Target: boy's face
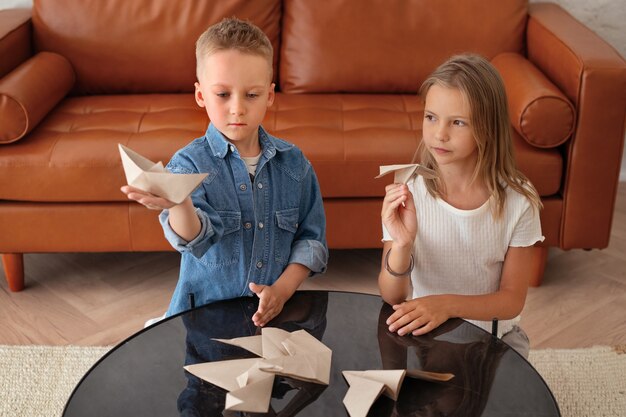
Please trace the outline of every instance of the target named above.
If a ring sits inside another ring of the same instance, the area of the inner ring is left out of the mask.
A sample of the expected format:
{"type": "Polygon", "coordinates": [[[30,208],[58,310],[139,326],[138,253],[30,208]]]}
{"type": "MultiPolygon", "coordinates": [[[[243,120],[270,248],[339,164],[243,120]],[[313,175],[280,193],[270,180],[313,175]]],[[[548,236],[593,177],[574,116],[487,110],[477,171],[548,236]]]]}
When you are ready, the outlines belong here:
{"type": "Polygon", "coordinates": [[[261,56],[242,52],[235,50],[222,50],[214,53],[205,58],[204,66],[202,72],[199,76],[199,82],[195,83],[195,98],[198,105],[205,108],[210,120],[220,132],[236,145],[243,156],[256,156],[260,150],[258,142],[258,127],[262,123],[267,109],[273,102],[275,95],[274,91],[275,85],[271,83],[269,66],[267,60],[261,56]],[[255,155],[246,155],[251,151],[255,155]]]}

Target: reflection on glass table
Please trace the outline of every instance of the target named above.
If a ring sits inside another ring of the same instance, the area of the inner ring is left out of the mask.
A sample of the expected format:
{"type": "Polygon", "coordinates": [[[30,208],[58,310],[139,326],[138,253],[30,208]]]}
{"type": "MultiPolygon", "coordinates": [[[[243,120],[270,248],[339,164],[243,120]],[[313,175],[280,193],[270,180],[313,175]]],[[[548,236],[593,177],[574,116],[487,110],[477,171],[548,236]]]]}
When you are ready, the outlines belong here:
{"type": "Polygon", "coordinates": [[[560,417],[558,407],[548,387],[531,365],[511,348],[478,327],[459,319],[452,319],[427,335],[401,337],[388,332],[385,322],[392,309],[377,296],[343,292],[303,291],[295,294],[278,317],[267,325],[291,332],[304,329],[332,350],[330,382],[328,386],[282,377],[275,378],[269,414],[255,414],[224,411],[226,391],[187,373],[182,367],[190,364],[253,357],[252,353],[238,347],[218,342],[213,338],[228,339],[261,334],[251,319],[258,306],[258,298],[247,297],[205,305],[169,318],[137,333],[115,347],[90,370],[79,383],[66,405],[63,417],[122,417],[223,416],[246,415],[347,417],[343,399],[349,387],[342,375],[343,370],[413,369],[452,374],[456,376],[447,382],[434,382],[405,377],[397,402],[381,395],[372,406],[368,416],[531,416],[560,417]]]}

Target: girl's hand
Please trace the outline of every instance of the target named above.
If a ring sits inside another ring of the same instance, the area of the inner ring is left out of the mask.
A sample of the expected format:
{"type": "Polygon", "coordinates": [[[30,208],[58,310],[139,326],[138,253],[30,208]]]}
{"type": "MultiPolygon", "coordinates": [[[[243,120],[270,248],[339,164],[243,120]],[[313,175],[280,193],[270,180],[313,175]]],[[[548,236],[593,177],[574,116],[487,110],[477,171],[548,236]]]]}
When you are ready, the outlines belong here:
{"type": "Polygon", "coordinates": [[[402,336],[410,333],[416,336],[425,334],[436,328],[450,318],[444,307],[443,296],[426,296],[401,303],[392,306],[395,311],[391,314],[386,323],[389,327],[389,332],[396,332],[402,336]]]}
{"type": "Polygon", "coordinates": [[[394,183],[387,186],[381,214],[383,224],[390,234],[395,244],[403,246],[413,245],[417,232],[417,223],[416,210],[412,194],[406,184],[398,184],[394,183]]]}
{"type": "Polygon", "coordinates": [[[279,294],[272,286],[260,285],[251,282],[248,287],[258,296],[260,300],[258,309],[253,316],[252,319],[255,325],[260,327],[264,326],[281,312],[285,302],[279,294]]]}
{"type": "Polygon", "coordinates": [[[121,191],[127,195],[128,199],[133,200],[143,205],[147,208],[153,210],[160,210],[169,209],[175,206],[176,204],[170,201],[163,198],[142,190],[136,188],[128,185],[124,185],[126,186],[121,187],[121,191]]]}

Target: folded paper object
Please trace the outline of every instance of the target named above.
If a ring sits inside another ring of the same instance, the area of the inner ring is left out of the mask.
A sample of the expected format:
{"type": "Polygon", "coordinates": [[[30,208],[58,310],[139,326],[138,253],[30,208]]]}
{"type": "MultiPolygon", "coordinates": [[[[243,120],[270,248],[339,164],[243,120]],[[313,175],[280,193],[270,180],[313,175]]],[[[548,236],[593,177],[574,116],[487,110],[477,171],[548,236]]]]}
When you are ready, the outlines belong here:
{"type": "Polygon", "coordinates": [[[344,398],[343,402],[348,412],[351,417],[364,417],[368,414],[369,410],[378,397],[383,394],[396,401],[398,397],[403,380],[407,376],[414,378],[443,382],[450,380],[455,375],[413,370],[398,369],[395,370],[342,371],[343,375],[349,385],[349,389],[344,398]]]}
{"type": "Polygon", "coordinates": [[[406,184],[411,179],[421,174],[425,179],[433,179],[437,176],[435,171],[418,164],[402,164],[398,165],[388,165],[379,167],[380,171],[379,175],[374,178],[380,178],[390,173],[394,173],[394,183],[406,184]]]}
{"type": "Polygon", "coordinates": [[[179,204],[185,200],[201,182],[208,174],[174,174],[169,172],[163,165],[161,161],[155,163],[151,161],[121,144],[118,145],[128,185],[153,194],[166,199],[174,203],[179,204]]]}
{"type": "Polygon", "coordinates": [[[296,331],[292,333],[276,328],[263,328],[260,336],[243,337],[232,339],[213,339],[220,342],[240,347],[260,356],[260,358],[242,359],[203,363],[185,366],[184,369],[200,378],[228,391],[225,409],[234,411],[263,412],[268,411],[275,374],[286,376],[305,381],[329,385],[332,351],[305,330],[296,331]]]}

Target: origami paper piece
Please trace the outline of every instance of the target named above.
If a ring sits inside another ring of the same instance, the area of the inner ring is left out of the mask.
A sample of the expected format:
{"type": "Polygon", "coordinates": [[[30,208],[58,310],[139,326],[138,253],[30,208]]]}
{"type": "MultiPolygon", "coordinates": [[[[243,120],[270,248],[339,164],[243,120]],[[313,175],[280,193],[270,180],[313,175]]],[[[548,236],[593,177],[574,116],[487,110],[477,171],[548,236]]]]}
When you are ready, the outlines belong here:
{"type": "Polygon", "coordinates": [[[253,353],[259,356],[263,356],[262,339],[262,335],[243,337],[231,339],[212,339],[220,342],[240,347],[253,353]]]}
{"type": "Polygon", "coordinates": [[[266,360],[260,365],[261,369],[309,382],[313,382],[328,385],[330,378],[330,374],[332,351],[307,332],[302,330],[291,333],[275,328],[264,328],[263,333],[263,356],[266,360]],[[265,337],[267,329],[268,337],[265,337]]]}
{"type": "Polygon", "coordinates": [[[364,417],[368,414],[369,410],[378,397],[383,394],[397,401],[401,386],[405,376],[433,381],[446,381],[455,376],[452,374],[446,374],[414,370],[397,369],[399,370],[378,370],[356,371],[343,371],[342,373],[348,384],[349,388],[344,398],[343,402],[348,412],[351,417],[364,417]]]}
{"type": "Polygon", "coordinates": [[[300,330],[292,333],[276,328],[263,328],[260,336],[245,337],[230,339],[213,339],[221,342],[240,347],[258,355],[261,358],[242,359],[203,363],[185,366],[184,369],[202,379],[227,390],[225,410],[256,412],[268,412],[274,377],[277,374],[300,380],[328,385],[330,378],[330,372],[332,351],[305,330],[300,330]]]}
{"type": "Polygon", "coordinates": [[[258,367],[259,360],[255,358],[247,359],[231,360],[185,366],[186,370],[202,379],[228,391],[226,398],[226,404],[225,408],[235,411],[268,412],[274,378],[274,375],[261,371],[258,367]],[[213,366],[204,366],[209,364],[213,366]]]}
{"type": "Polygon", "coordinates": [[[402,164],[400,165],[388,165],[379,167],[380,171],[379,175],[374,178],[380,178],[393,172],[394,174],[394,183],[399,183],[406,184],[411,179],[421,174],[425,179],[433,179],[437,176],[435,171],[418,164],[402,164]]]}
{"type": "Polygon", "coordinates": [[[169,172],[163,165],[161,161],[155,163],[126,147],[124,145],[118,144],[122,162],[128,184],[141,190],[157,195],[177,204],[182,203],[202,181],[209,174],[174,174],[169,172]]]}

